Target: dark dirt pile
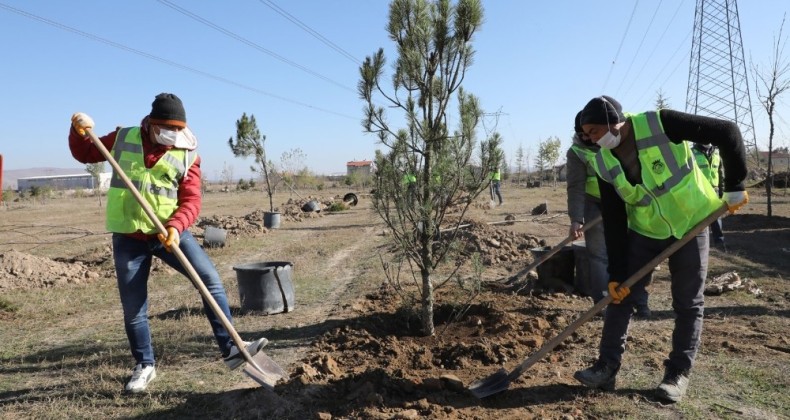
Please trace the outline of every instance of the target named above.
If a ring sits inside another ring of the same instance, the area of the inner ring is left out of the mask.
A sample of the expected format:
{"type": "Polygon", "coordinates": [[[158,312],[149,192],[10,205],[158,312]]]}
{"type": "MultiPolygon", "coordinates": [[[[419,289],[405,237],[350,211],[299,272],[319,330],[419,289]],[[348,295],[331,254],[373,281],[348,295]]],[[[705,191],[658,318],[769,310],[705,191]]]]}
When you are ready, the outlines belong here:
{"type": "MultiPolygon", "coordinates": [[[[480,403],[465,390],[472,381],[493,373],[502,365],[520,361],[537,350],[548,340],[565,328],[579,314],[572,308],[592,305],[586,298],[561,294],[531,296],[485,293],[468,306],[444,304],[435,309],[436,333],[435,337],[422,337],[417,330],[420,324],[416,315],[401,308],[398,295],[384,286],[380,291],[350,305],[349,309],[356,315],[345,325],[327,332],[314,343],[311,353],[283,384],[278,386],[278,394],[286,398],[309,398],[311,410],[318,411],[320,418],[425,418],[448,419],[457,418],[460,414],[454,406],[474,406],[480,403]]],[[[547,358],[551,363],[540,363],[514,383],[538,381],[557,374],[551,370],[552,364],[564,363],[563,352],[555,352],[547,358]]],[[[577,332],[559,347],[563,349],[592,345],[597,338],[577,332]]],[[[568,407],[569,412],[582,413],[578,407],[568,407]]]]}

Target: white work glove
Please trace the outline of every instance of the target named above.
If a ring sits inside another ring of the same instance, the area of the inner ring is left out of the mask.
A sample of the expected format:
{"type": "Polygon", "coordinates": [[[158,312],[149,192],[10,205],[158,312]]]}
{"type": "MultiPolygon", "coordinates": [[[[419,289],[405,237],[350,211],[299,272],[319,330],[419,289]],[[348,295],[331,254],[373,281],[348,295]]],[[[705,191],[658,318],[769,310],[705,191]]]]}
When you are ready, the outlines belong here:
{"type": "Polygon", "coordinates": [[[84,113],[79,112],[74,114],[71,118],[72,124],[78,133],[83,136],[86,134],[85,129],[91,129],[95,126],[94,122],[91,117],[84,113]]]}
{"type": "Polygon", "coordinates": [[[734,191],[730,192],[725,192],[723,198],[727,204],[728,208],[730,214],[733,214],[749,202],[748,193],[745,191],[734,191]]]}

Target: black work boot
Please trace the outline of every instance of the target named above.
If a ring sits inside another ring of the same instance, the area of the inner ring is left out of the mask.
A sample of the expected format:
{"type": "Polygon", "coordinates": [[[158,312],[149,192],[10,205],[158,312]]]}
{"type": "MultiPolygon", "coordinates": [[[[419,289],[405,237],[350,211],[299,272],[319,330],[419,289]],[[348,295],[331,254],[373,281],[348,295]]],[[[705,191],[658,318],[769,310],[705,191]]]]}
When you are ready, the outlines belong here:
{"type": "Polygon", "coordinates": [[[658,398],[674,403],[679,402],[686,393],[689,382],[689,370],[681,370],[674,367],[665,362],[665,374],[663,380],[656,390],[658,398]]]}
{"type": "Polygon", "coordinates": [[[574,377],[577,380],[587,387],[611,391],[615,389],[616,376],[620,366],[611,366],[600,360],[598,360],[594,365],[589,368],[575,372],[574,377]]]}

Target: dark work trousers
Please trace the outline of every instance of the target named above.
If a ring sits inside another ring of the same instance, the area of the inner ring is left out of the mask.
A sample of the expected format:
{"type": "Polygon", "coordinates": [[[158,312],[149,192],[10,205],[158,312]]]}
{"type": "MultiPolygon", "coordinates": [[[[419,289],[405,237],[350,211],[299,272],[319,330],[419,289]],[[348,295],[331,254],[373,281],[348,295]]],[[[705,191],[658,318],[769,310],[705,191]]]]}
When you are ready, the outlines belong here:
{"type": "MultiPolygon", "coordinates": [[[[699,347],[703,321],[704,287],[707,272],[709,247],[708,238],[708,229],[706,229],[668,258],[670,267],[672,304],[675,315],[675,322],[672,339],[672,349],[669,356],[669,364],[678,370],[687,370],[691,368],[699,347]]],[[[642,299],[645,293],[645,285],[650,277],[649,274],[630,287],[631,293],[619,304],[609,304],[606,310],[600,348],[600,359],[609,365],[618,366],[621,362],[634,305],[642,299]]],[[[660,240],[649,238],[629,230],[628,243],[628,276],[634,274],[662,251],[675,242],[675,238],[660,240]]]]}
{"type": "Polygon", "coordinates": [[[722,222],[721,218],[720,217],[710,225],[710,239],[716,243],[724,243],[724,236],[722,228],[722,222]]]}

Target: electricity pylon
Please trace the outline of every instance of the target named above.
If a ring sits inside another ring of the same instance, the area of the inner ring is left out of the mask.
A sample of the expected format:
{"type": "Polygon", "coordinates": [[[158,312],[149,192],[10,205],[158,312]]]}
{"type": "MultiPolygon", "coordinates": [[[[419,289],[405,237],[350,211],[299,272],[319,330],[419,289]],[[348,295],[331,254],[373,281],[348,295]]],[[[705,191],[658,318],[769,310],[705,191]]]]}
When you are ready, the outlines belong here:
{"type": "Polygon", "coordinates": [[[757,145],[752,112],[748,80],[736,0],[697,0],[696,4],[686,104],[686,112],[730,120],[734,122],[740,127],[748,155],[758,163],[757,154],[757,145]]]}

